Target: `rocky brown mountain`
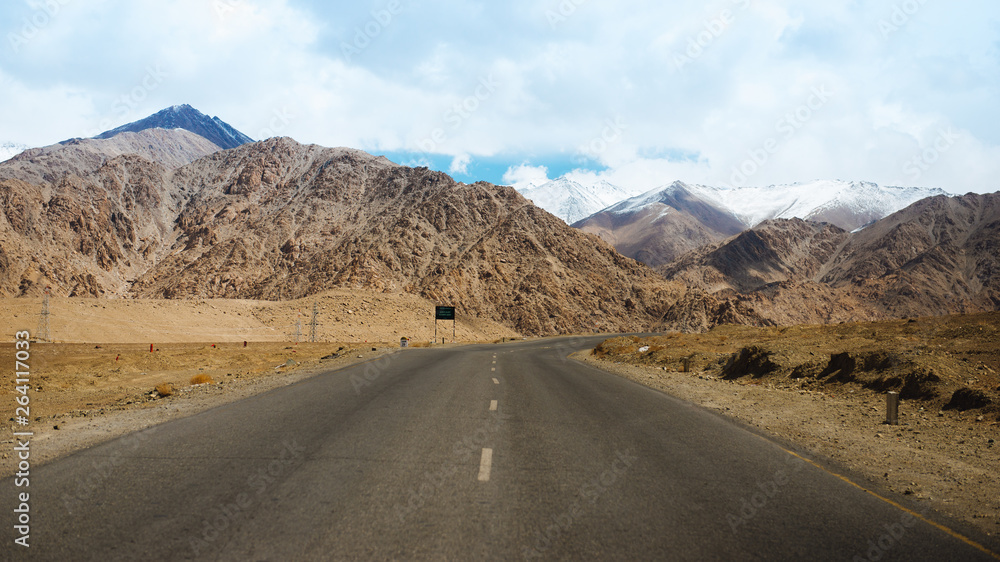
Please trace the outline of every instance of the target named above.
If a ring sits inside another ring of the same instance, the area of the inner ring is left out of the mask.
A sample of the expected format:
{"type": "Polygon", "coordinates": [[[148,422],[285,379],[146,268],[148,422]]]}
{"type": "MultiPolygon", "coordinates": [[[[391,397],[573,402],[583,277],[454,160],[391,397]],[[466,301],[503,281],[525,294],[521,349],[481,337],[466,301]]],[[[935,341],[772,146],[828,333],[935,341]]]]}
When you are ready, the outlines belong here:
{"type": "Polygon", "coordinates": [[[637,205],[621,205],[594,216],[585,227],[601,235],[583,233],[536,206],[508,186],[458,183],[444,173],[402,166],[358,150],[304,145],[282,137],[225,150],[188,130],[155,128],[121,133],[107,139],[76,140],[26,152],[0,165],[0,296],[39,295],[47,285],[63,296],[294,299],[340,287],[419,295],[439,303],[457,305],[460,314],[494,320],[527,334],[585,331],[643,331],[655,327],[698,331],[723,323],[762,325],[835,322],[998,309],[999,305],[1000,194],[928,198],[852,234],[837,226],[798,219],[766,220],[748,231],[735,215],[678,183],[637,205]],[[661,256],[685,253],[656,271],[620,254],[602,236],[653,263],[661,256]]]}
{"type": "Polygon", "coordinates": [[[687,252],[724,239],[744,230],[745,226],[730,213],[693,193],[685,183],[676,182],[668,188],[656,193],[654,197],[637,198],[620,203],[573,224],[575,228],[597,235],[614,246],[619,252],[654,267],[668,263],[687,252]]]}
{"type": "Polygon", "coordinates": [[[185,130],[148,129],[137,133],[128,132],[106,139],[75,139],[45,147],[28,149],[4,163],[0,170],[0,179],[18,179],[32,184],[53,183],[69,175],[82,176],[92,172],[108,160],[123,155],[137,155],[149,161],[158,163],[167,169],[174,169],[220,150],[218,146],[204,138],[185,130]]]}
{"type": "Polygon", "coordinates": [[[0,236],[2,240],[0,290],[7,296],[37,294],[48,284],[56,294],[85,296],[202,297],[281,299],[300,297],[333,287],[355,287],[418,294],[460,307],[458,312],[502,321],[526,334],[591,330],[640,331],[661,315],[677,291],[651,270],[617,253],[610,245],[574,229],[530,203],[511,188],[484,183],[459,184],[443,173],[401,166],[357,150],[305,146],[288,139],[273,139],[215,153],[173,170],[136,155],[111,157],[85,173],[83,165],[59,175],[39,164],[38,170],[0,171],[0,236]]]}
{"type": "Polygon", "coordinates": [[[922,200],[852,235],[834,226],[795,219],[765,222],[722,243],[699,249],[660,269],[667,278],[684,283],[692,290],[669,309],[662,324],[667,329],[702,330],[724,322],[763,325],[855,321],[1000,310],[1000,193],[984,195],[970,194],[959,197],[938,196],[922,200]]]}
{"type": "Polygon", "coordinates": [[[941,189],[883,186],[868,182],[818,181],[762,187],[716,187],[678,182],[621,202],[575,224],[578,228],[597,234],[614,245],[622,253],[655,267],[669,263],[684,253],[710,243],[714,243],[768,220],[799,218],[815,222],[828,222],[847,231],[854,231],[924,198],[945,194],[941,189]]]}

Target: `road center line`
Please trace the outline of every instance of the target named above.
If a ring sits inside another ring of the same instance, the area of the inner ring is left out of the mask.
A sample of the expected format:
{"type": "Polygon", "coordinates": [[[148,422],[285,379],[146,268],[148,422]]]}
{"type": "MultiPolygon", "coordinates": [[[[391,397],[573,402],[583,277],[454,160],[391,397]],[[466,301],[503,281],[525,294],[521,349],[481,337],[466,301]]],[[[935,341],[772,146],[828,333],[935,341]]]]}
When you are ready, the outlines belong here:
{"type": "Polygon", "coordinates": [[[498,406],[498,401],[496,400],[491,400],[490,405],[490,411],[496,411],[498,406]]]}
{"type": "Polygon", "coordinates": [[[498,379],[496,378],[492,378],[493,382],[495,385],[499,385],[500,383],[498,379]]]}
{"type": "Polygon", "coordinates": [[[495,372],[495,367],[493,367],[492,369],[491,367],[491,372],[495,372]]]}
{"type": "Polygon", "coordinates": [[[478,480],[484,482],[489,481],[491,469],[492,456],[493,450],[490,448],[483,448],[482,453],[479,475],[478,476],[478,480]]]}

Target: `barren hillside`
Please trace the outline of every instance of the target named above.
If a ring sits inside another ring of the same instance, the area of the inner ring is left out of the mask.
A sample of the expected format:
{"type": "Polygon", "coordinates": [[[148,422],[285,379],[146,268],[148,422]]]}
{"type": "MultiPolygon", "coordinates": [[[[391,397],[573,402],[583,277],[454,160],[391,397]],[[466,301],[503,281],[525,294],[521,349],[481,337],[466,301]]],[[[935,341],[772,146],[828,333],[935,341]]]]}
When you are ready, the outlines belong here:
{"type": "Polygon", "coordinates": [[[288,139],[273,139],[212,154],[173,171],[136,155],[108,158],[91,171],[68,171],[49,182],[41,162],[35,182],[16,179],[0,180],[0,235],[3,239],[1,292],[8,296],[37,295],[49,284],[56,295],[170,298],[244,298],[272,300],[298,298],[339,287],[421,295],[438,303],[456,305],[463,314],[502,322],[522,333],[546,333],[591,330],[633,331],[647,329],[678,291],[650,269],[618,254],[610,245],[578,231],[531,204],[511,188],[484,183],[464,185],[439,172],[404,167],[357,150],[305,146],[288,139]]]}
{"type": "Polygon", "coordinates": [[[722,323],[738,323],[764,326],[803,323],[829,323],[1000,310],[1000,287],[998,255],[1000,248],[1000,194],[970,195],[959,197],[935,197],[920,201],[852,235],[828,224],[806,222],[798,219],[766,222],[723,243],[696,250],[660,270],[669,279],[682,282],[692,290],[668,310],[663,320],[664,329],[703,330],[722,323]]]}

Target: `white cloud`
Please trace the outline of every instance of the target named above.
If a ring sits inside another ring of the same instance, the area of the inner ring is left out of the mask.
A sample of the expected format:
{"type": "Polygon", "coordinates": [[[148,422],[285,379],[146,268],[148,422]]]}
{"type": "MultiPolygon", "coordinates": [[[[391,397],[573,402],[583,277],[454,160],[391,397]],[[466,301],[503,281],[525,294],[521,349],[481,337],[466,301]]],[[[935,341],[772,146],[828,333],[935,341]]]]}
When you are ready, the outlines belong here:
{"type": "MultiPolygon", "coordinates": [[[[753,0],[579,3],[554,25],[548,13],[560,4],[525,0],[491,4],[459,0],[416,6],[405,2],[388,18],[389,1],[341,5],[309,0],[181,0],[177,2],[108,0],[68,3],[18,49],[0,49],[0,75],[11,78],[1,85],[0,127],[11,140],[45,144],[137,119],[178,102],[220,117],[254,137],[278,134],[329,146],[352,146],[372,151],[407,151],[450,156],[453,173],[467,173],[482,158],[508,154],[514,163],[503,182],[531,181],[520,176],[538,170],[547,159],[586,161],[610,168],[599,174],[613,183],[653,187],[677,180],[726,184],[748,160],[757,165],[746,183],[763,184],[834,178],[935,185],[958,192],[995,190],[990,178],[999,177],[1000,108],[995,101],[1000,82],[1000,58],[997,53],[1000,5],[980,0],[957,4],[929,2],[902,18],[893,11],[896,4],[753,0]],[[917,177],[903,170],[949,126],[962,136],[917,177]],[[819,86],[833,91],[830,101],[804,119],[789,120],[819,86]],[[152,67],[167,77],[154,88],[142,88],[152,67]],[[772,138],[778,144],[760,165],[753,158],[772,138]],[[361,30],[364,46],[345,59],[341,46],[355,43],[361,30]],[[626,125],[619,135],[606,135],[608,120],[626,125]],[[681,69],[674,63],[679,53],[691,58],[681,69]],[[882,22],[894,19],[894,30],[886,36],[882,22]]],[[[0,37],[18,33],[34,10],[18,2],[0,5],[0,37]]]]}
{"type": "Polygon", "coordinates": [[[503,178],[504,183],[513,187],[519,190],[539,186],[549,181],[548,174],[548,169],[544,166],[533,166],[522,164],[516,166],[512,166],[504,173],[503,178]]]}
{"type": "Polygon", "coordinates": [[[454,157],[448,171],[452,174],[468,174],[468,167],[471,162],[471,157],[467,154],[462,154],[454,157]]]}

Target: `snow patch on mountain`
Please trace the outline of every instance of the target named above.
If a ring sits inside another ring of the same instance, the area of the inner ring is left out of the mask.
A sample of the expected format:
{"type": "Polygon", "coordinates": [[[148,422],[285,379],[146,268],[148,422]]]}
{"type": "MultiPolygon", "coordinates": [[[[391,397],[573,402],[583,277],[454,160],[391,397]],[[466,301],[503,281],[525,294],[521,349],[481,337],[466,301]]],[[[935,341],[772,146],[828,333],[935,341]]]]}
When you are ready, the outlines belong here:
{"type": "Polygon", "coordinates": [[[572,224],[634,194],[603,180],[595,184],[587,185],[571,180],[564,176],[538,186],[520,187],[518,191],[537,206],[564,220],[568,224],[572,224]]]}
{"type": "Polygon", "coordinates": [[[634,214],[683,190],[730,213],[746,227],[751,228],[766,220],[797,218],[829,222],[850,230],[886,216],[924,198],[947,194],[943,190],[934,188],[882,186],[869,182],[853,182],[834,180],[817,180],[817,181],[761,187],[715,187],[677,182],[665,187],[658,188],[611,206],[604,210],[617,214],[634,214]]]}
{"type": "Polygon", "coordinates": [[[27,145],[11,142],[0,142],[0,162],[8,160],[21,153],[29,148],[27,145]]]}

